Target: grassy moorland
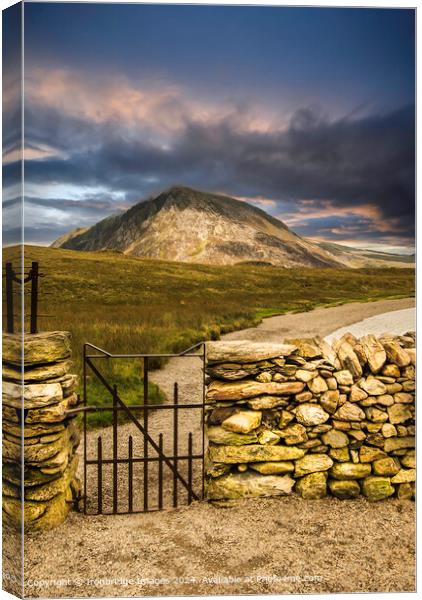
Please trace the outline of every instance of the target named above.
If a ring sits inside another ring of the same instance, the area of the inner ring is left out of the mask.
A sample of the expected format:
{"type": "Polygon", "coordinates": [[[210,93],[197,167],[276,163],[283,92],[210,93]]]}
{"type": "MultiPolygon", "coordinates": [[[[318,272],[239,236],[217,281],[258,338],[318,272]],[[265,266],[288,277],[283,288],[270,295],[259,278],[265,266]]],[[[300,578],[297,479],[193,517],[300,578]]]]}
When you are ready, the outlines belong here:
{"type": "MultiPolygon", "coordinates": [[[[218,338],[222,333],[257,324],[263,317],[293,311],[306,311],[318,306],[330,306],[355,301],[365,302],[379,299],[409,297],[414,295],[414,269],[289,269],[259,265],[213,266],[142,259],[111,252],[85,252],[30,246],[25,246],[25,265],[36,259],[40,264],[40,271],[45,274],[40,283],[40,315],[40,330],[62,329],[72,331],[76,369],[81,372],[82,344],[88,341],[113,353],[145,353],[178,352],[201,340],[218,338]]],[[[140,404],[141,366],[132,363],[119,364],[118,372],[111,366],[115,381],[127,390],[126,401],[140,404]]],[[[17,248],[6,248],[2,260],[17,260],[17,248]]],[[[99,389],[94,391],[95,401],[103,403],[103,392],[99,389]]],[[[160,391],[152,387],[152,401],[160,401],[160,391]]]]}

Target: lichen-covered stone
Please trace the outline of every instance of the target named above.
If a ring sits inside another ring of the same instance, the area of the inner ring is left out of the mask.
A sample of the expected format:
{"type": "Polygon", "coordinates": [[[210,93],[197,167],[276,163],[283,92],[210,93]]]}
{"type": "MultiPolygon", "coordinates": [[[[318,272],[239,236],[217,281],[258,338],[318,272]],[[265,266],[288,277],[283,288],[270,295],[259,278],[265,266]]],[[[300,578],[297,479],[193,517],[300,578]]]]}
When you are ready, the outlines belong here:
{"type": "Polygon", "coordinates": [[[297,459],[304,456],[304,450],[298,448],[293,446],[267,445],[247,445],[243,446],[215,446],[210,448],[210,456],[213,461],[222,463],[231,464],[255,462],[279,461],[288,461],[297,459]]]}
{"type": "Polygon", "coordinates": [[[344,385],[348,386],[353,384],[353,378],[351,374],[348,370],[340,370],[342,371],[334,372],[333,374],[339,385],[344,385]]]}
{"type": "Polygon", "coordinates": [[[361,377],[363,372],[362,367],[356,354],[352,346],[349,342],[345,341],[340,345],[337,353],[341,364],[344,369],[349,371],[354,379],[361,377]]]}
{"type": "Polygon", "coordinates": [[[410,364],[411,360],[408,353],[404,349],[400,347],[398,343],[394,341],[384,341],[383,344],[385,350],[389,361],[395,364],[399,367],[405,367],[410,364]]]}
{"type": "Polygon", "coordinates": [[[329,446],[332,448],[342,448],[347,446],[349,442],[348,436],[341,431],[335,429],[331,429],[331,430],[327,432],[322,435],[322,439],[325,445],[329,446]]]}
{"type": "Polygon", "coordinates": [[[308,437],[306,429],[303,425],[298,423],[289,426],[282,430],[278,432],[280,436],[284,439],[284,443],[288,445],[296,445],[307,441],[308,437]]]}
{"type": "Polygon", "coordinates": [[[387,408],[389,422],[394,425],[403,423],[409,420],[413,417],[411,410],[407,404],[395,404],[387,408]]]}
{"type": "Polygon", "coordinates": [[[222,422],[222,428],[232,432],[241,433],[248,433],[252,431],[258,427],[261,423],[262,413],[259,411],[248,411],[240,410],[229,417],[222,422]]]}
{"type": "Polygon", "coordinates": [[[254,432],[247,434],[238,433],[226,430],[219,426],[212,426],[207,428],[207,434],[209,441],[216,444],[235,445],[243,445],[247,444],[256,443],[258,440],[257,434],[254,432]]]}
{"type": "Polygon", "coordinates": [[[29,366],[59,362],[69,358],[71,353],[71,336],[69,332],[57,331],[52,332],[46,332],[28,335],[24,337],[22,349],[22,336],[18,334],[3,333],[3,362],[20,367],[22,360],[22,353],[24,358],[24,365],[29,366]]]}
{"type": "Polygon", "coordinates": [[[329,475],[335,479],[343,480],[347,480],[360,479],[368,476],[371,472],[371,464],[361,464],[359,463],[355,464],[351,462],[339,462],[334,464],[330,470],[329,475]]]}
{"type": "Polygon", "coordinates": [[[341,421],[362,421],[366,416],[363,410],[357,405],[349,402],[345,402],[334,414],[334,418],[341,421]]]}
{"type": "Polygon", "coordinates": [[[257,435],[259,443],[263,445],[270,444],[270,445],[275,444],[277,444],[280,440],[280,436],[276,433],[273,431],[266,429],[263,430],[258,432],[257,435]]]}
{"type": "Polygon", "coordinates": [[[297,480],[295,490],[305,499],[320,499],[326,497],[327,481],[327,475],[323,472],[315,472],[304,476],[297,480]]]}
{"type": "Polygon", "coordinates": [[[328,390],[328,387],[326,383],[325,379],[320,376],[316,377],[307,383],[308,386],[311,391],[315,394],[319,394],[324,392],[328,390]]]}
{"type": "Polygon", "coordinates": [[[287,405],[288,401],[287,397],[273,396],[265,395],[252,399],[248,400],[247,404],[251,409],[256,410],[261,410],[272,409],[278,407],[287,405]]]}
{"type": "Polygon", "coordinates": [[[326,454],[308,454],[300,459],[296,460],[295,465],[295,477],[301,477],[308,474],[316,472],[320,472],[325,471],[329,469],[333,466],[333,460],[326,454]]]}
{"type": "Polygon", "coordinates": [[[358,482],[354,480],[340,480],[330,479],[328,483],[331,493],[336,497],[340,499],[352,499],[357,497],[360,493],[360,487],[358,482]]]}
{"type": "Polygon", "coordinates": [[[361,446],[359,453],[359,458],[361,463],[369,463],[386,457],[386,453],[378,447],[370,446],[361,446]]]}
{"type": "Polygon", "coordinates": [[[350,455],[349,450],[346,446],[342,448],[331,448],[329,452],[329,456],[334,460],[340,462],[349,462],[350,460],[350,455]]]}
{"type": "Polygon", "coordinates": [[[414,482],[416,479],[416,469],[400,469],[398,473],[391,479],[391,483],[396,484],[407,483],[414,482]]]}
{"type": "Polygon", "coordinates": [[[272,462],[268,462],[252,463],[248,466],[252,469],[262,474],[267,475],[276,475],[281,474],[290,473],[294,471],[294,462],[290,461],[274,461],[272,462]]]}
{"type": "Polygon", "coordinates": [[[334,414],[337,408],[340,396],[340,392],[336,389],[334,390],[328,390],[322,394],[319,400],[321,406],[325,411],[331,415],[334,414]]]}
{"type": "Polygon", "coordinates": [[[363,480],[362,485],[362,493],[371,501],[377,501],[385,499],[389,497],[394,494],[395,490],[391,483],[390,478],[386,477],[376,476],[369,476],[363,480]]]}
{"type": "Polygon", "coordinates": [[[408,450],[405,455],[400,458],[401,465],[408,468],[416,468],[416,455],[414,450],[408,450]]]}
{"type": "Polygon", "coordinates": [[[382,395],[387,393],[387,389],[384,383],[383,383],[378,379],[372,376],[369,376],[365,379],[361,380],[359,384],[362,389],[369,395],[373,396],[382,395]]]}
{"type": "Polygon", "coordinates": [[[286,382],[280,383],[274,382],[266,383],[262,383],[251,380],[241,380],[243,381],[226,383],[217,381],[213,381],[208,387],[207,396],[207,400],[228,401],[233,401],[251,398],[267,394],[270,395],[277,395],[282,396],[288,394],[295,394],[301,392],[304,386],[303,382],[286,382]]]}
{"type": "Polygon", "coordinates": [[[373,470],[374,474],[379,475],[388,476],[386,477],[391,477],[395,475],[399,472],[400,468],[400,463],[395,458],[391,457],[386,457],[373,461],[373,470]]]}
{"type": "Polygon", "coordinates": [[[4,380],[2,385],[3,393],[3,403],[7,406],[26,409],[37,408],[42,408],[49,405],[55,404],[63,400],[63,392],[59,383],[41,383],[24,385],[24,386],[4,380]]]}
{"type": "Polygon", "coordinates": [[[295,481],[289,475],[262,475],[248,471],[244,473],[233,473],[211,480],[207,487],[207,498],[211,500],[222,499],[237,499],[241,498],[286,495],[291,493],[295,481]]]}
{"type": "Polygon", "coordinates": [[[249,363],[283,356],[287,356],[291,354],[296,350],[296,346],[292,344],[260,343],[245,341],[220,341],[216,342],[208,342],[206,348],[208,362],[232,362],[249,363]]]}
{"type": "Polygon", "coordinates": [[[300,424],[308,426],[318,425],[324,423],[328,420],[330,416],[322,407],[317,404],[306,403],[299,406],[296,411],[296,419],[300,424]]]}
{"type": "Polygon", "coordinates": [[[384,347],[382,345],[374,335],[370,334],[360,338],[360,342],[362,346],[367,362],[373,374],[375,374],[379,372],[385,364],[387,357],[384,347]]]}
{"type": "Polygon", "coordinates": [[[412,436],[406,436],[404,437],[394,437],[386,439],[384,449],[387,453],[401,449],[410,448],[415,448],[415,438],[412,436]]]}

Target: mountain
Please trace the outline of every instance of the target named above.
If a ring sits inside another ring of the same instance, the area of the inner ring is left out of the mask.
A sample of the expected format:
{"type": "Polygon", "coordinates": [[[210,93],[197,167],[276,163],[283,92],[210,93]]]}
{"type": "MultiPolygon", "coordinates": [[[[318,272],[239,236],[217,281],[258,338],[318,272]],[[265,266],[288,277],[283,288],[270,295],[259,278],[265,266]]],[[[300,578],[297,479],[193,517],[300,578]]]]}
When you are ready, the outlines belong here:
{"type": "Polygon", "coordinates": [[[311,241],[303,239],[290,230],[284,223],[252,205],[229,197],[178,186],[170,189],[149,200],[137,204],[121,215],[108,217],[90,228],[75,230],[55,241],[51,246],[69,249],[89,251],[114,250],[129,255],[186,262],[227,265],[243,262],[256,262],[288,267],[329,267],[342,266],[335,256],[311,241]]]}
{"type": "Polygon", "coordinates": [[[415,255],[408,255],[388,253],[388,252],[373,251],[365,249],[353,248],[342,245],[329,242],[314,242],[321,248],[328,252],[344,265],[351,268],[384,268],[388,267],[403,268],[411,268],[415,266],[415,255]]]}

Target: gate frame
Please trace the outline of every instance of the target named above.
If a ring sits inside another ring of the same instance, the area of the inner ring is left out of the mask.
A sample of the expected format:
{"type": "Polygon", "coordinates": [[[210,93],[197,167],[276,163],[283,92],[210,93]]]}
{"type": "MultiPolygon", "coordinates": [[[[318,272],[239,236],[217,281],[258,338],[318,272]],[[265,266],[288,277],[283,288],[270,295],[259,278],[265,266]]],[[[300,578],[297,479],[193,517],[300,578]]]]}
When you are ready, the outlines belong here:
{"type": "Polygon", "coordinates": [[[163,509],[163,479],[162,474],[164,464],[173,472],[173,508],[178,507],[178,482],[188,491],[188,505],[194,500],[204,499],[205,467],[205,427],[206,388],[205,384],[206,342],[200,342],[179,353],[155,354],[113,354],[88,342],[83,345],[83,407],[68,412],[83,412],[84,445],[83,488],[83,514],[90,515],[134,514],[159,511],[163,509]],[[174,383],[174,403],[156,404],[148,403],[149,358],[192,358],[197,357],[202,359],[202,399],[200,403],[180,404],[178,400],[178,382],[174,383]],[[143,363],[143,405],[127,405],[120,397],[116,385],[111,385],[92,361],[94,359],[141,359],[143,363]],[[101,434],[97,439],[97,459],[87,459],[87,412],[113,412],[113,458],[104,460],[102,456],[102,441],[101,434]],[[201,409],[202,431],[202,448],[200,454],[193,454],[193,435],[189,432],[188,445],[188,454],[178,455],[178,413],[179,409],[201,409]],[[173,456],[167,456],[163,450],[163,436],[160,432],[158,444],[148,432],[148,414],[150,410],[167,410],[173,410],[173,456]],[[125,412],[129,419],[137,428],[143,437],[144,449],[142,458],[134,458],[132,454],[132,436],[128,436],[128,458],[118,458],[118,413],[121,411],[125,412]],[[87,394],[87,366],[110,394],[112,398],[112,406],[89,406],[87,394]],[[113,464],[113,512],[103,512],[102,501],[102,468],[104,464],[113,464]],[[98,512],[87,512],[87,469],[88,465],[97,465],[98,473],[98,512]],[[118,510],[118,487],[117,464],[128,464],[128,510],[118,510]],[[133,464],[143,462],[143,510],[133,510],[133,464]],[[158,497],[158,508],[149,508],[148,463],[159,461],[158,497]],[[199,495],[193,491],[192,470],[193,460],[202,460],[201,477],[201,491],[199,495]],[[188,461],[188,482],[179,472],[177,466],[179,460],[188,461]],[[143,423],[132,413],[136,411],[142,411],[144,416],[143,423]],[[153,447],[158,457],[149,457],[149,445],[153,447]],[[200,348],[201,353],[192,353],[200,348]]]}

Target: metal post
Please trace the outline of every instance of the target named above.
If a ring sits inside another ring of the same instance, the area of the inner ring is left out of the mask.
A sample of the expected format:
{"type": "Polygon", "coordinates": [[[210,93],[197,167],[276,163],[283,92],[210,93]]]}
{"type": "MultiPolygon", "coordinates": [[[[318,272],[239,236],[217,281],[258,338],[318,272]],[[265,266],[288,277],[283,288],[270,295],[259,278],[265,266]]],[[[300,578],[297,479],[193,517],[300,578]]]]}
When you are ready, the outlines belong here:
{"type": "Polygon", "coordinates": [[[133,440],[131,434],[128,439],[128,509],[129,513],[133,513],[133,440]]]}
{"type": "Polygon", "coordinates": [[[97,442],[97,458],[98,462],[97,469],[97,492],[98,514],[102,514],[103,507],[102,504],[102,492],[103,488],[102,467],[102,438],[103,437],[99,436],[97,442]]]}
{"type": "Polygon", "coordinates": [[[177,485],[178,483],[177,472],[178,462],[177,458],[178,454],[178,384],[179,383],[175,382],[174,387],[174,398],[173,421],[174,428],[173,431],[173,448],[174,462],[173,485],[173,506],[177,508],[178,502],[178,489],[177,485]]]}
{"type": "Polygon", "coordinates": [[[149,451],[148,442],[148,419],[149,415],[148,398],[148,370],[149,366],[148,357],[144,357],[144,377],[143,379],[144,383],[143,398],[144,408],[144,428],[145,432],[144,439],[144,479],[143,481],[144,487],[143,491],[144,495],[143,501],[144,507],[144,511],[148,511],[148,455],[149,451]]]}
{"type": "Polygon", "coordinates": [[[118,455],[118,437],[117,439],[118,431],[118,421],[117,398],[117,387],[118,386],[114,385],[113,404],[113,513],[116,514],[118,509],[118,465],[117,461],[118,455]]]}
{"type": "Polygon", "coordinates": [[[191,504],[192,500],[192,492],[193,478],[192,469],[193,441],[193,437],[191,432],[189,433],[188,442],[188,497],[188,504],[191,504]]]}
{"type": "Polygon", "coordinates": [[[160,453],[159,451],[158,474],[158,508],[160,511],[163,507],[163,461],[162,457],[163,451],[163,435],[161,432],[159,435],[159,447],[160,453]]]}

